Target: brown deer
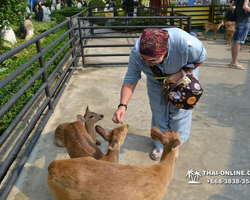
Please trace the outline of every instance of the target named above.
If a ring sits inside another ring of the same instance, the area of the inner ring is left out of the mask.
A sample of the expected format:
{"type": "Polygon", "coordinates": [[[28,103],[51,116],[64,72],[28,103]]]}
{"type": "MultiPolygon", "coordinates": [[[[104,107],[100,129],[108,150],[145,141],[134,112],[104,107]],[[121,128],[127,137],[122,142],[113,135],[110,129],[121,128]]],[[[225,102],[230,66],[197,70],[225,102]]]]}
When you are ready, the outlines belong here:
{"type": "Polygon", "coordinates": [[[229,43],[231,46],[232,44],[231,40],[234,34],[235,30],[235,25],[232,25],[227,27],[225,32],[226,36],[226,45],[229,43]]]}
{"type": "Polygon", "coordinates": [[[109,144],[108,151],[106,155],[102,153],[100,149],[96,146],[92,139],[87,132],[82,122],[78,121],[76,122],[70,123],[64,126],[63,130],[64,134],[64,144],[66,147],[70,158],[85,157],[90,156],[98,160],[100,159],[111,162],[118,162],[119,150],[121,146],[124,142],[128,129],[128,125],[115,128],[108,133],[108,132],[99,126],[95,127],[97,133],[101,135],[109,144]]]}
{"type": "MultiPolygon", "coordinates": [[[[94,124],[100,120],[103,119],[104,115],[93,112],[91,112],[87,106],[85,111],[85,115],[84,116],[80,115],[77,115],[77,120],[80,121],[85,124],[85,125],[87,132],[91,137],[96,144],[100,144],[102,143],[98,140],[96,140],[96,134],[94,124]]],[[[63,123],[56,128],[55,133],[55,141],[58,146],[65,147],[64,134],[64,127],[70,123],[63,123]]]]}
{"type": "MultiPolygon", "coordinates": [[[[227,30],[228,27],[233,25],[234,26],[235,26],[235,22],[230,21],[226,21],[224,24],[224,26],[227,30]]],[[[226,30],[224,33],[224,39],[226,39],[226,30]]]]}
{"type": "Polygon", "coordinates": [[[155,165],[136,166],[113,163],[95,159],[91,157],[78,158],[53,161],[48,168],[48,177],[47,181],[49,188],[54,196],[55,200],[84,200],[82,199],[91,200],[112,200],[116,199],[123,200],[162,200],[173,175],[175,166],[175,159],[176,149],[181,143],[179,138],[179,134],[175,131],[166,131],[164,135],[157,127],[152,127],[151,132],[151,136],[153,140],[160,141],[164,147],[163,153],[159,164],[155,165]]]}
{"type": "Polygon", "coordinates": [[[110,162],[117,163],[118,161],[119,154],[119,150],[122,145],[123,144],[127,134],[129,127],[129,125],[126,125],[114,128],[109,133],[104,129],[100,126],[97,125],[95,128],[97,133],[103,137],[108,143],[109,141],[108,151],[106,155],[103,154],[101,159],[100,160],[108,161],[110,162]]]}
{"type": "Polygon", "coordinates": [[[206,40],[206,34],[209,30],[213,32],[214,34],[214,40],[216,40],[216,35],[217,31],[221,28],[220,27],[224,25],[224,21],[223,20],[219,20],[219,24],[216,24],[212,22],[208,22],[203,24],[203,27],[205,31],[204,32],[204,40],[206,40]]]}

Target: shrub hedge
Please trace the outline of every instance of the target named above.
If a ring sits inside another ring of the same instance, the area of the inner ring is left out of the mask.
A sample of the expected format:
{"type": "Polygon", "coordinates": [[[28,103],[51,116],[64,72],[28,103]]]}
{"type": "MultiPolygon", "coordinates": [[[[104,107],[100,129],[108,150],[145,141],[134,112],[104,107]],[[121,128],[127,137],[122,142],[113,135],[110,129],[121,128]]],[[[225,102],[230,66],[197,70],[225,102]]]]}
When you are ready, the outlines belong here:
{"type": "MultiPolygon", "coordinates": [[[[0,136],[12,122],[20,112],[30,99],[37,91],[43,83],[42,76],[33,83],[11,108],[0,120],[0,136]]],[[[24,84],[28,82],[30,79],[40,68],[39,60],[38,60],[30,66],[25,70],[17,77],[2,89],[0,91],[0,108],[2,108],[24,84]]],[[[33,57],[37,52],[36,46],[37,45],[33,44],[0,64],[0,81],[4,79],[23,64],[33,57]]],[[[81,10],[74,8],[65,8],[64,10],[54,11],[52,14],[50,22],[39,22],[32,19],[33,24],[34,28],[34,37],[46,31],[65,20],[66,18],[75,14],[81,10]]],[[[54,41],[60,36],[68,29],[67,24],[59,29],[50,34],[46,37],[41,39],[42,48],[44,48],[54,41]]],[[[69,40],[69,36],[67,35],[59,42],[52,48],[44,54],[44,59],[45,63],[49,61],[69,40]]],[[[62,59],[67,53],[70,47],[69,44],[67,47],[46,70],[48,78],[53,71],[62,59]]],[[[19,27],[13,25],[12,27],[17,36],[17,44],[11,48],[7,47],[0,46],[0,55],[23,43],[25,40],[18,38],[19,32],[19,27]]]]}

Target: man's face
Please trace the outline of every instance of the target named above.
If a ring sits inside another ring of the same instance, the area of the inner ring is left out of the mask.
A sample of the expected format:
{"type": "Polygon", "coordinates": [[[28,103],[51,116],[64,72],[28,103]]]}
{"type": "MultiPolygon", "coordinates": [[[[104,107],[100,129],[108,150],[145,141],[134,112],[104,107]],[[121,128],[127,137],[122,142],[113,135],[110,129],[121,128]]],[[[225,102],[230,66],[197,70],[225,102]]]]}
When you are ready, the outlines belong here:
{"type": "Polygon", "coordinates": [[[164,56],[165,56],[167,52],[163,53],[159,58],[159,56],[157,57],[153,57],[145,55],[142,55],[141,53],[141,59],[145,61],[147,66],[153,66],[157,64],[162,62],[164,58],[164,56]]]}

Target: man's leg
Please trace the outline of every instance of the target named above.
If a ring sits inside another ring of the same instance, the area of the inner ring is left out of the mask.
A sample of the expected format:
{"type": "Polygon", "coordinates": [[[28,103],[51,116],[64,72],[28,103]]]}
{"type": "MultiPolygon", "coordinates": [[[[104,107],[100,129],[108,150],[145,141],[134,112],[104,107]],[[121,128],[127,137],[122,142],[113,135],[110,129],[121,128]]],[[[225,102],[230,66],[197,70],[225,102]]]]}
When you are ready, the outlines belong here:
{"type": "Polygon", "coordinates": [[[236,65],[239,64],[238,61],[238,57],[240,50],[241,44],[236,41],[235,41],[232,47],[232,64],[236,65]]]}
{"type": "Polygon", "coordinates": [[[233,37],[234,43],[232,47],[232,63],[230,67],[236,69],[246,69],[243,67],[238,62],[238,58],[240,50],[241,44],[244,44],[245,40],[247,34],[249,29],[250,23],[236,23],[235,32],[233,37]]]}

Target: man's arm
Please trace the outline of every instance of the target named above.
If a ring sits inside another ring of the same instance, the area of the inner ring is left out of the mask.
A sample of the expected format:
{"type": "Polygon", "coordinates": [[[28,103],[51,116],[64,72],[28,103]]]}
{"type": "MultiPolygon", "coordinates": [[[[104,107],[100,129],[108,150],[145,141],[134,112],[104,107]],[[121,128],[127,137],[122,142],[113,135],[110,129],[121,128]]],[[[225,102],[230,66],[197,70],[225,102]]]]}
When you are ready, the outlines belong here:
{"type": "Polygon", "coordinates": [[[250,12],[249,1],[250,0],[245,0],[243,5],[243,9],[247,12],[250,12]]]}
{"type": "Polygon", "coordinates": [[[133,94],[133,92],[137,84],[141,77],[141,71],[138,65],[138,59],[136,55],[137,55],[135,50],[132,50],[131,54],[130,54],[128,70],[127,70],[125,78],[122,86],[120,98],[120,103],[119,107],[114,114],[114,115],[112,119],[114,123],[121,123],[123,120],[124,116],[126,112],[127,106],[133,94]]]}
{"type": "Polygon", "coordinates": [[[120,103],[128,105],[129,102],[132,96],[134,90],[138,82],[137,80],[137,82],[130,84],[123,84],[121,91],[120,102],[120,103]]]}
{"type": "Polygon", "coordinates": [[[201,63],[195,63],[191,64],[194,66],[188,67],[184,66],[182,69],[186,72],[184,73],[192,72],[192,70],[193,70],[202,64],[204,62],[199,62],[201,63]]]}
{"type": "Polygon", "coordinates": [[[236,6],[235,5],[235,1],[232,1],[230,4],[230,8],[233,10],[235,10],[236,6]]]}

